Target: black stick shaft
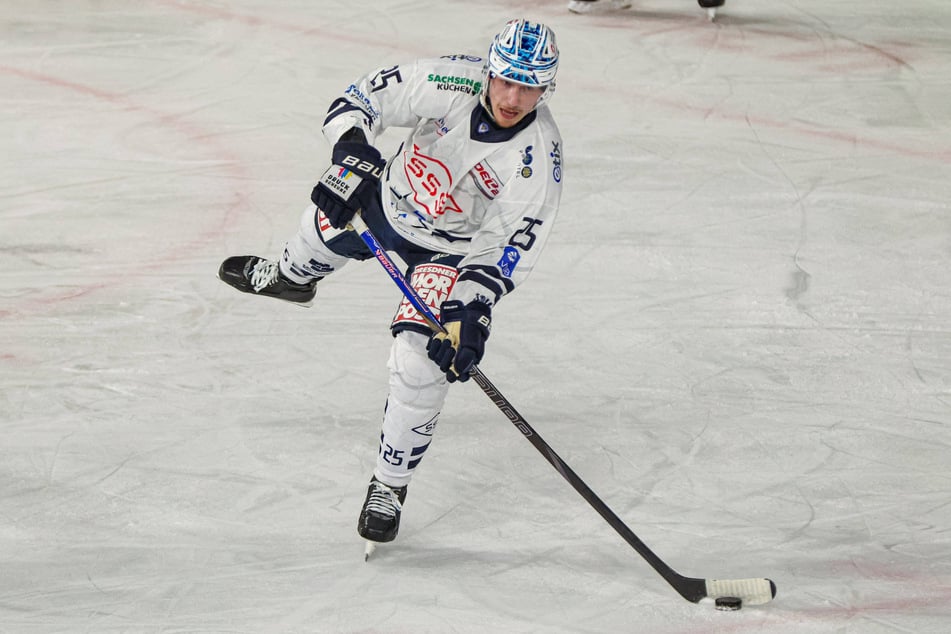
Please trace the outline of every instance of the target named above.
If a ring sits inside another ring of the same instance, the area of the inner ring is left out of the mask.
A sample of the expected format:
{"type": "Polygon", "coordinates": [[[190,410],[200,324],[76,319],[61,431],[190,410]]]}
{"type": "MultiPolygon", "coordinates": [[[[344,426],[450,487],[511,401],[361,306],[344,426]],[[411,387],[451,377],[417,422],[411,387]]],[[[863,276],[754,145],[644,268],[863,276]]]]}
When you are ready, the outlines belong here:
{"type": "MultiPolygon", "coordinates": [[[[489,380],[477,366],[471,373],[471,377],[489,398],[542,455],[641,557],[649,564],[676,590],[687,600],[696,602],[706,596],[705,580],[681,576],[654,553],[588,486],[533,428],[511,403],[489,380]]],[[[371,232],[361,217],[357,214],[351,224],[403,294],[433,330],[439,332],[444,330],[426,303],[421,299],[371,232]]]]}

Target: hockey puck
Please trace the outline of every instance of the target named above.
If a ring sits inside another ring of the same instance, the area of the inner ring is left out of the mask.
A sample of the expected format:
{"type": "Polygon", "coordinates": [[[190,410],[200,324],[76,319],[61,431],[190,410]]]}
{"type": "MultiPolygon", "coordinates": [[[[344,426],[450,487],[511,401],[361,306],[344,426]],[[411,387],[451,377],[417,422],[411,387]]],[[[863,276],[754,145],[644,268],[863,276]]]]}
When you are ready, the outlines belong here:
{"type": "Polygon", "coordinates": [[[728,611],[734,611],[742,609],[742,599],[737,597],[719,597],[715,599],[715,606],[717,610],[728,611]]]}

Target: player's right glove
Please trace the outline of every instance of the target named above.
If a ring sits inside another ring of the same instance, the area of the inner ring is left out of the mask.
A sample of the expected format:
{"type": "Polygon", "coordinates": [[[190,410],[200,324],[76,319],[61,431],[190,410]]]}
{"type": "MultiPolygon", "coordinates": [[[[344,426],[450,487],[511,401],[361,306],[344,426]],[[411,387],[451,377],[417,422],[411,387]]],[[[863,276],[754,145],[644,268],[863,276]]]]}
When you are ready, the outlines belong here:
{"type": "Polygon", "coordinates": [[[428,357],[435,362],[446,375],[449,382],[468,380],[471,372],[483,357],[485,342],[489,336],[491,328],[491,307],[482,301],[473,301],[466,305],[457,300],[450,300],[441,305],[441,320],[446,332],[434,333],[427,345],[428,357]]]}
{"type": "Polygon", "coordinates": [[[325,172],[313,190],[311,198],[315,205],[321,209],[333,227],[339,229],[346,227],[358,210],[367,208],[378,195],[379,182],[385,163],[377,149],[370,144],[353,141],[339,141],[333,148],[331,167],[325,172]]]}

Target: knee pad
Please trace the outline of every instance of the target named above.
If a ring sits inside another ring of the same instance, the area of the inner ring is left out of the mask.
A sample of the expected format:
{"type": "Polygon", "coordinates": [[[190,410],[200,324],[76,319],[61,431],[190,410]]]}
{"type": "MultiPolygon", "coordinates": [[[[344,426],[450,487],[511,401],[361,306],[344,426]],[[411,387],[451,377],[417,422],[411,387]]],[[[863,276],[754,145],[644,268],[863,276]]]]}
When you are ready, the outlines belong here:
{"type": "Polygon", "coordinates": [[[375,472],[377,478],[395,486],[407,485],[429,446],[434,435],[439,415],[449,387],[444,375],[427,357],[425,348],[428,337],[417,332],[404,331],[395,336],[388,365],[390,372],[390,389],[380,437],[380,445],[375,472]]]}
{"type": "Polygon", "coordinates": [[[396,401],[403,406],[425,412],[431,412],[431,416],[435,416],[441,408],[449,388],[444,374],[427,356],[426,345],[430,337],[413,331],[402,331],[395,336],[388,363],[390,374],[390,401],[396,401]]]}
{"type": "Polygon", "coordinates": [[[347,258],[332,251],[318,234],[315,224],[315,207],[310,207],[303,212],[297,233],[286,243],[280,264],[282,273],[295,282],[304,283],[315,278],[322,278],[334,272],[346,264],[347,258]]]}

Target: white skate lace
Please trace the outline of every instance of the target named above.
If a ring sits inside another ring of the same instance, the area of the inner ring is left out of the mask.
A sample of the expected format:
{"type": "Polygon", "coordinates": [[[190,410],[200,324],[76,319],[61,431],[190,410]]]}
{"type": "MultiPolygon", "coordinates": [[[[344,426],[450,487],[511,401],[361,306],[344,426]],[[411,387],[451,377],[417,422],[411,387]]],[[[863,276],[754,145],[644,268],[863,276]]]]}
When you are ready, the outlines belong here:
{"type": "Polygon", "coordinates": [[[250,280],[255,291],[260,291],[270,285],[277,280],[279,273],[279,266],[277,262],[262,259],[255,264],[252,270],[250,280]]]}
{"type": "Polygon", "coordinates": [[[395,491],[386,485],[379,482],[372,482],[373,489],[368,498],[366,505],[366,511],[379,516],[388,517],[395,517],[396,513],[401,510],[401,504],[395,491]]]}

